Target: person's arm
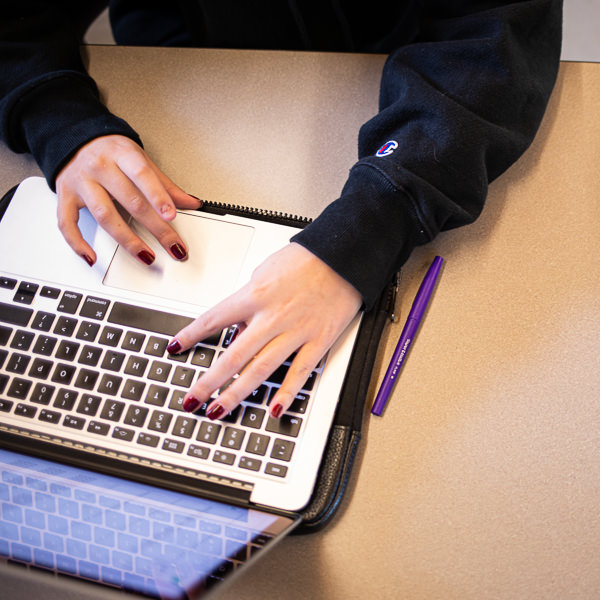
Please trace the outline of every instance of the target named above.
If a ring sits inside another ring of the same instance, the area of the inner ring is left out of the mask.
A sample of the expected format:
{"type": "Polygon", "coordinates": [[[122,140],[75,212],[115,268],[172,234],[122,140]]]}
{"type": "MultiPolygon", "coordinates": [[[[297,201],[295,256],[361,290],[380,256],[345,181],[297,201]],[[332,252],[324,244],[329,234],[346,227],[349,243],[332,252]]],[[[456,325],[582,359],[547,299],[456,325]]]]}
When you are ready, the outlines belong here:
{"type": "Polygon", "coordinates": [[[418,39],[390,54],[382,76],[380,112],[360,130],[359,162],[354,166],[340,198],[293,239],[293,243],[271,263],[257,270],[249,285],[180,332],[171,343],[171,351],[186,349],[222,325],[242,322],[246,327],[213,367],[189,390],[184,405],[190,411],[207,402],[208,417],[219,419],[234,408],[294,350],[299,350],[281,387],[270,403],[271,415],[278,416],[288,408],[307,376],[362,303],[368,309],[416,245],[431,241],[439,231],[471,223],[482,210],[489,182],[499,175],[523,153],[535,135],[554,84],[558,66],[561,34],[561,2],[557,0],[531,0],[520,2],[456,2],[440,0],[435,19],[424,21],[418,39]],[[310,261],[297,279],[298,248],[303,246],[310,261]],[[209,396],[243,368],[242,374],[217,398],[211,401],[209,396]],[[323,282],[311,287],[311,268],[324,276],[323,282]],[[377,157],[377,152],[389,140],[394,151],[377,157]],[[290,288],[293,281],[302,282],[304,289],[290,288]],[[319,298],[317,306],[307,298],[319,298]],[[327,330],[326,339],[316,333],[327,330]]]}
{"type": "Polygon", "coordinates": [[[294,239],[322,259],[360,291],[367,307],[371,307],[386,283],[407,259],[414,247],[432,240],[440,231],[472,223],[482,211],[489,183],[517,160],[533,140],[552,91],[558,68],[561,42],[562,4],[561,0],[528,0],[517,2],[475,2],[439,0],[435,18],[424,20],[417,40],[390,53],[381,78],[380,112],[360,129],[359,160],[353,168],[340,197],[294,239]],[[390,140],[396,148],[384,157],[376,156],[379,149],[390,140]]]}
{"type": "Polygon", "coordinates": [[[161,173],[142,150],[140,137],[125,121],[110,113],[100,100],[97,87],[84,68],[79,51],[80,37],[89,21],[89,3],[66,1],[45,2],[22,0],[15,3],[4,3],[0,11],[0,137],[14,152],[29,152],[34,156],[52,189],[56,189],[59,200],[58,218],[61,231],[73,250],[91,264],[95,262],[95,253],[79,232],[77,221],[79,209],[86,205],[102,226],[133,255],[148,265],[154,258],[151,250],[126,224],[113,202],[114,197],[135,218],[147,227],[174,258],[185,258],[185,244],[168,223],[175,215],[175,207],[196,208],[199,202],[182,191],[161,173]]]}

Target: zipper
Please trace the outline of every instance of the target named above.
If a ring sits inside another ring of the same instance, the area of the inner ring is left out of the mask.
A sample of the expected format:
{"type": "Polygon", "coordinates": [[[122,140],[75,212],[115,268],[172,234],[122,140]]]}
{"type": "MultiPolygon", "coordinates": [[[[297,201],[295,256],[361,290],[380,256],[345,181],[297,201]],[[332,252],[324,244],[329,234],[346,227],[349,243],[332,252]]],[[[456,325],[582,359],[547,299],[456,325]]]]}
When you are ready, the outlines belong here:
{"type": "Polygon", "coordinates": [[[254,207],[250,207],[212,201],[202,201],[202,206],[197,210],[204,212],[220,215],[231,215],[249,218],[259,219],[267,222],[297,227],[302,228],[312,222],[312,218],[254,207]]]}

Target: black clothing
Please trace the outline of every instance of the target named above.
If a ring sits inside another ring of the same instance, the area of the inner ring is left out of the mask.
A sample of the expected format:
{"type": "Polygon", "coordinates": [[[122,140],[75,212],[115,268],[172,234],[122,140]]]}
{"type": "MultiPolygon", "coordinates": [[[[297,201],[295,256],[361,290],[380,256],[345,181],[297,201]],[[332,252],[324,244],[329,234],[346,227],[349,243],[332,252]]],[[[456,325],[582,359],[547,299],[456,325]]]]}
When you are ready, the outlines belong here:
{"type": "MultiPolygon", "coordinates": [[[[432,240],[439,231],[471,223],[482,210],[489,182],[506,170],[527,148],[536,133],[555,80],[560,54],[562,0],[499,1],[495,0],[381,0],[371,3],[336,0],[258,0],[251,2],[243,0],[110,0],[111,18],[116,42],[125,44],[373,52],[389,54],[382,77],[379,113],[360,128],[357,160],[340,195],[317,219],[293,239],[325,261],[358,289],[369,308],[381,290],[416,245],[432,240]],[[386,143],[391,152],[378,152],[386,143]]],[[[52,187],[57,174],[80,146],[101,135],[123,134],[141,143],[136,132],[101,105],[95,84],[85,72],[78,51],[82,2],[68,0],[49,2],[22,0],[0,9],[0,137],[16,152],[32,152],[52,187]]]]}

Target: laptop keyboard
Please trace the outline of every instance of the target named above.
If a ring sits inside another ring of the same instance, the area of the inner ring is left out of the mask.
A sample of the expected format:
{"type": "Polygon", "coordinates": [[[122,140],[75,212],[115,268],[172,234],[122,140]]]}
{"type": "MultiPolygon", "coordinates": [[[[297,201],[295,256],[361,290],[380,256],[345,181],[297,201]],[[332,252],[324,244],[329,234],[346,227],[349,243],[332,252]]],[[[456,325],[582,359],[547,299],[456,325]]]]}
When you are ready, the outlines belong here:
{"type": "Polygon", "coordinates": [[[271,536],[252,525],[246,509],[117,480],[100,475],[83,474],[80,481],[61,466],[48,466],[49,472],[38,471],[36,460],[23,456],[16,465],[0,463],[0,557],[22,566],[53,571],[162,598],[185,597],[174,592],[193,583],[196,588],[200,582],[207,588],[221,581],[269,543],[271,536]],[[60,475],[62,469],[67,477],[60,475]]]}
{"type": "Polygon", "coordinates": [[[251,471],[269,478],[284,478],[288,474],[319,370],[314,371],[286,414],[277,420],[269,416],[268,404],[290,365],[285,363],[235,410],[221,421],[212,422],[204,417],[205,404],[194,414],[183,412],[182,401],[188,389],[231,343],[235,331],[230,328],[199,343],[192,349],[180,355],[168,355],[166,348],[171,336],[190,322],[191,318],[87,294],[81,291],[0,277],[0,290],[5,301],[0,303],[0,424],[4,415],[11,415],[10,424],[17,422],[27,429],[35,430],[37,421],[66,439],[72,431],[87,432],[93,445],[110,449],[127,447],[130,454],[142,447],[158,459],[176,465],[178,455],[193,459],[200,470],[203,464],[213,463],[228,469],[251,471]]]}

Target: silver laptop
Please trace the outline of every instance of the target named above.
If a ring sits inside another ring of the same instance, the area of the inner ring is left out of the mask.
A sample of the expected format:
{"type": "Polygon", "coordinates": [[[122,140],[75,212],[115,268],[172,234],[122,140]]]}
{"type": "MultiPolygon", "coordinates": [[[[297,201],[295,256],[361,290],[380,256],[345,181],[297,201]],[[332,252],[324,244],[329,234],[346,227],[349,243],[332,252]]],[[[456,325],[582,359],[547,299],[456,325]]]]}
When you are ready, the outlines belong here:
{"type": "Polygon", "coordinates": [[[78,225],[99,256],[93,269],[72,253],[56,227],[56,198],[41,178],[29,178],[18,187],[0,223],[0,553],[5,562],[70,576],[152,598],[197,598],[234,573],[292,529],[299,521],[298,514],[310,500],[360,322],[359,315],[309,378],[288,413],[277,421],[268,415],[268,402],[285,374],[286,363],[223,421],[211,422],[199,412],[191,415],[182,410],[181,401],[192,382],[226,349],[232,332],[227,329],[181,356],[168,356],[165,343],[185,324],[244,284],[259,263],[287,242],[297,230],[291,226],[236,215],[181,211],[173,223],[188,246],[189,259],[183,262],[172,261],[149,235],[138,226],[138,231],[158,257],[150,268],[140,266],[82,211],[78,225]]]}

